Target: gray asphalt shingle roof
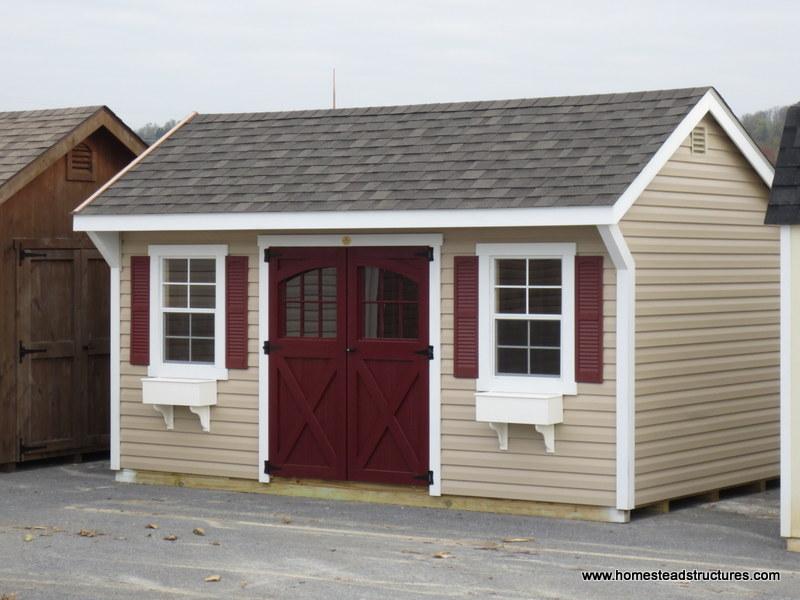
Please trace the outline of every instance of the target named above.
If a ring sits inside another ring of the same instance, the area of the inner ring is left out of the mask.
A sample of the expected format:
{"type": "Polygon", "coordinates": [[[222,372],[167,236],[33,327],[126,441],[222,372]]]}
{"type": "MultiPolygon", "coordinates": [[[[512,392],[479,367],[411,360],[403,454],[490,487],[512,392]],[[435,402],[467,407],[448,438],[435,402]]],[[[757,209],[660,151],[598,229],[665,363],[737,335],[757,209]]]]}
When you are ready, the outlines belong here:
{"type": "Polygon", "coordinates": [[[709,88],[696,88],[632,93],[480,102],[269,113],[197,115],[84,209],[81,214],[127,214],[434,209],[612,205],[676,127],[709,88]]]}
{"type": "Polygon", "coordinates": [[[0,112],[0,187],[26,166],[63,138],[102,107],[97,106],[10,112],[0,112]]]}
{"type": "Polygon", "coordinates": [[[765,222],[769,224],[795,224],[800,223],[800,103],[788,108],[780,146],[765,222]]]}

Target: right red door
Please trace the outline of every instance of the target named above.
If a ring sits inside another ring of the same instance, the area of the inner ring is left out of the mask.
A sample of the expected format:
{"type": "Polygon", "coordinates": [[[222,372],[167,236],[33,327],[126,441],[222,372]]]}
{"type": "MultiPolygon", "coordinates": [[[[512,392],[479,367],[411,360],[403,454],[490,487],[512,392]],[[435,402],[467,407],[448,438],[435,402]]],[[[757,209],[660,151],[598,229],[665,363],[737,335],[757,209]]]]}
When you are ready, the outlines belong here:
{"type": "Polygon", "coordinates": [[[391,248],[281,248],[270,254],[269,327],[269,469],[273,475],[423,485],[428,483],[428,367],[430,358],[428,322],[428,248],[391,248]]]}

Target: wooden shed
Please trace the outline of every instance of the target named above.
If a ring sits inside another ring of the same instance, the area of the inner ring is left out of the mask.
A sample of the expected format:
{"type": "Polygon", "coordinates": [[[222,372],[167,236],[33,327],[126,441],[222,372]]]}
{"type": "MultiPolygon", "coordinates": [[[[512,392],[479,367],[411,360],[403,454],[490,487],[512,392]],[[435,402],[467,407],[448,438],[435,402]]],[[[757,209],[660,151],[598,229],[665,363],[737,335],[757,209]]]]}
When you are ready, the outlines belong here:
{"type": "Polygon", "coordinates": [[[74,227],[90,234],[112,267],[112,344],[111,463],[123,481],[161,481],[290,494],[311,493],[443,506],[626,521],[635,508],[778,476],[779,243],[777,230],[762,226],[773,169],[713,87],[590,96],[275,113],[191,115],[76,212],[74,227]]]}
{"type": "Polygon", "coordinates": [[[107,449],[109,426],[108,406],[109,348],[108,343],[109,269],[87,236],[72,230],[70,212],[145,149],[145,143],[105,106],[76,108],[0,113],[0,374],[0,467],[11,468],[18,462],[67,454],[77,454],[107,449]]]}

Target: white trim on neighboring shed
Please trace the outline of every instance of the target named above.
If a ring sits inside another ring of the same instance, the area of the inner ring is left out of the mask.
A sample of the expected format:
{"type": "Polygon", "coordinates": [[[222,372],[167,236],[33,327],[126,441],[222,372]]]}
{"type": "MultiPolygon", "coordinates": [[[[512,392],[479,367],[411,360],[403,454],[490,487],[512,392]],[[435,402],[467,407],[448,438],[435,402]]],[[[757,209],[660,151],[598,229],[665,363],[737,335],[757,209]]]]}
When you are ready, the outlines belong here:
{"type": "MultiPolygon", "coordinates": [[[[433,259],[429,267],[429,343],[434,349],[434,357],[429,364],[429,468],[434,474],[433,484],[429,486],[429,496],[441,496],[441,283],[441,247],[443,243],[443,234],[369,234],[365,235],[331,234],[315,235],[258,235],[259,258],[263,257],[264,249],[271,247],[358,247],[381,246],[430,246],[433,250],[433,259]]],[[[259,466],[258,481],[269,484],[270,478],[261,468],[269,458],[268,421],[269,415],[268,402],[268,355],[259,351],[259,388],[258,393],[259,411],[259,466]]],[[[268,299],[269,273],[266,262],[259,259],[259,341],[268,340],[268,299]]]]}

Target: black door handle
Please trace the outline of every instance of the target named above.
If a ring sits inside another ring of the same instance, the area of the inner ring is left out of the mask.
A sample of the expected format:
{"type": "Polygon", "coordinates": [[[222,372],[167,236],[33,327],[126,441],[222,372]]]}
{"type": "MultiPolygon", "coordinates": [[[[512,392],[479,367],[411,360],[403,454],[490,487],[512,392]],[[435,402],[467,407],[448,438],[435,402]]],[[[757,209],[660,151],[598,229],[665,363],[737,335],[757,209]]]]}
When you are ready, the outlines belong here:
{"type": "Polygon", "coordinates": [[[347,353],[351,353],[356,352],[357,349],[353,347],[347,347],[346,350],[347,353]]]}

